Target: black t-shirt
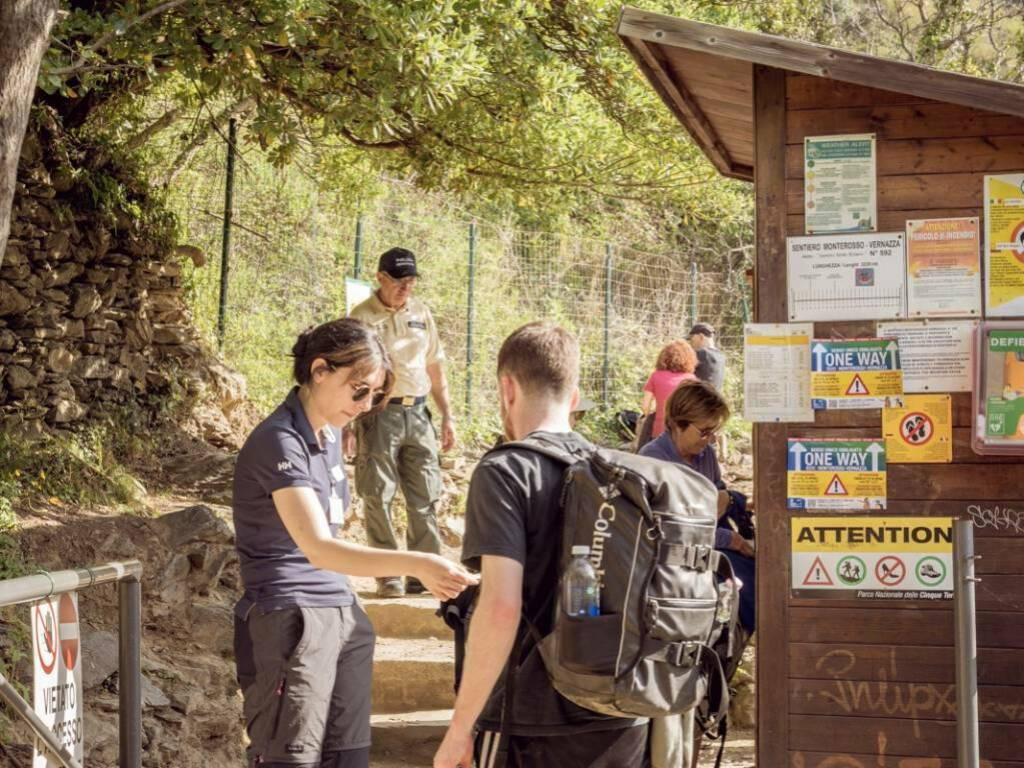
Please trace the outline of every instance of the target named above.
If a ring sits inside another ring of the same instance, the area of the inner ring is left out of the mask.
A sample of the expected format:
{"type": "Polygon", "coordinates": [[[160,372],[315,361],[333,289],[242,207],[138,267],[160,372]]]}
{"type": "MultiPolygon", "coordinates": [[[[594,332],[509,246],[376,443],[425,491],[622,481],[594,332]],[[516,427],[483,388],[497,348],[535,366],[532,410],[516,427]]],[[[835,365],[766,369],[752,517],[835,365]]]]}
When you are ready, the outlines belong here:
{"type": "MultiPolygon", "coordinates": [[[[565,465],[529,449],[506,448],[484,457],[475,470],[469,487],[462,558],[468,567],[479,569],[482,555],[504,556],[524,565],[523,612],[544,636],[552,630],[554,598],[558,587],[558,569],[563,519],[560,501],[565,465]]],[[[521,624],[511,658],[521,663],[515,679],[511,714],[505,718],[505,727],[511,734],[541,736],[626,728],[645,721],[610,717],[576,706],[554,691],[535,643],[521,624]]],[[[500,729],[506,676],[503,672],[480,718],[479,726],[487,730],[500,729]]],[[[575,433],[532,433],[567,448],[587,446],[586,441],[575,433]]]]}
{"type": "Polygon", "coordinates": [[[696,351],[698,362],[695,374],[699,379],[708,383],[721,392],[724,384],[726,369],[726,358],[724,353],[716,348],[704,347],[696,351]]]}

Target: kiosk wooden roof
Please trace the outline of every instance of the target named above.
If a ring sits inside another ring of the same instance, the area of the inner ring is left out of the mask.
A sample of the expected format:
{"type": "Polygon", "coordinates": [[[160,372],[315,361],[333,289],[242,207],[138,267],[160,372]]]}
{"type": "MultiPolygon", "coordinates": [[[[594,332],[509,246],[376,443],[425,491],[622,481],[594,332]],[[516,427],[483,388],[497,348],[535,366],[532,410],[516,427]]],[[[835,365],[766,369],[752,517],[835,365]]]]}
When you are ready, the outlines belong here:
{"type": "Polygon", "coordinates": [[[722,175],[753,181],[754,139],[753,69],[757,64],[831,80],[840,94],[844,84],[866,86],[1024,118],[1024,87],[789,39],[683,19],[626,7],[621,14],[618,33],[657,92],[722,175]]]}
{"type": "MultiPolygon", "coordinates": [[[[771,36],[727,28],[626,8],[617,31],[658,93],[718,170],[725,176],[754,181],[756,245],[753,318],[760,323],[787,323],[786,237],[805,234],[803,141],[808,136],[872,133],[876,136],[877,225],[880,232],[903,231],[908,220],[983,215],[983,178],[986,173],[1024,172],[1024,88],[771,36]]],[[[786,509],[787,439],[879,439],[882,419],[878,410],[818,411],[812,424],[756,424],[754,431],[754,492],[758,518],[757,762],[763,768],[954,768],[955,761],[953,620],[949,601],[806,599],[791,595],[790,524],[795,512],[786,509]]],[[[886,515],[981,516],[999,509],[1009,524],[976,526],[980,582],[977,586],[978,663],[982,766],[1024,768],[1024,664],[1024,463],[1018,457],[975,455],[971,447],[972,411],[970,392],[952,393],[953,461],[948,464],[888,464],[886,515]]],[[[876,335],[875,322],[828,321],[813,325],[817,338],[850,338],[876,335]]]]}

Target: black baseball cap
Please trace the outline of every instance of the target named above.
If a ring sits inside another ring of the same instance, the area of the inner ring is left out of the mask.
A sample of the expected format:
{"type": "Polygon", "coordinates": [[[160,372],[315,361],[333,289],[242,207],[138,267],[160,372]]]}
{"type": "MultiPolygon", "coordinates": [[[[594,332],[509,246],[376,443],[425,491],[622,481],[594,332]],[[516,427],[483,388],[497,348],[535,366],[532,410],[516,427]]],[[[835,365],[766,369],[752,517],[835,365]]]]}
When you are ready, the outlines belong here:
{"type": "Polygon", "coordinates": [[[696,334],[699,334],[709,338],[714,336],[715,332],[712,326],[706,323],[699,322],[693,325],[689,333],[690,337],[696,334]]]}
{"type": "Polygon", "coordinates": [[[378,264],[378,271],[384,272],[393,278],[399,279],[410,276],[419,277],[414,253],[405,248],[395,247],[386,251],[380,256],[378,264]]]}

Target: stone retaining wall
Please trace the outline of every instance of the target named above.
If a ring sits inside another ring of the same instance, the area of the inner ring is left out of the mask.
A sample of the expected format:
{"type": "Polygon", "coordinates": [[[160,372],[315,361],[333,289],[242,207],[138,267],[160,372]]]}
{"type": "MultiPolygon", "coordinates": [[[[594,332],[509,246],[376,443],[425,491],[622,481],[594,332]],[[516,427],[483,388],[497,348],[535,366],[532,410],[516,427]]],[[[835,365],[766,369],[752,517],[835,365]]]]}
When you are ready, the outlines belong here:
{"type": "MultiPolygon", "coordinates": [[[[23,146],[12,218],[11,236],[0,269],[0,418],[29,428],[62,427],[82,422],[105,405],[170,396],[175,384],[184,397],[215,391],[225,420],[245,399],[244,381],[216,361],[200,342],[181,294],[181,255],[195,255],[195,249],[173,247],[173,222],[150,198],[143,182],[64,137],[52,113],[36,110],[23,146]]],[[[214,442],[232,443],[230,423],[212,426],[214,442]]]]}

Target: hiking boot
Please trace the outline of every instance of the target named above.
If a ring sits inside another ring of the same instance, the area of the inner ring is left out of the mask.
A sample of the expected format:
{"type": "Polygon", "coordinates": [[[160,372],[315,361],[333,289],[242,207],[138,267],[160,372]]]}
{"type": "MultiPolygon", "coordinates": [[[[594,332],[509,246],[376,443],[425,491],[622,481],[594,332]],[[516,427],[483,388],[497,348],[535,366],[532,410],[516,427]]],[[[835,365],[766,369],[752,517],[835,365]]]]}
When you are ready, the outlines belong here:
{"type": "Polygon", "coordinates": [[[406,594],[413,595],[423,594],[427,592],[426,587],[417,579],[413,577],[407,577],[405,587],[406,594]]]}
{"type": "Polygon", "coordinates": [[[402,581],[399,577],[389,577],[387,578],[378,579],[377,597],[382,598],[398,598],[404,596],[405,592],[402,581]]]}

